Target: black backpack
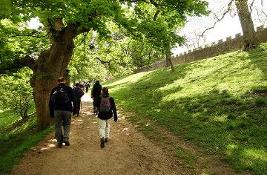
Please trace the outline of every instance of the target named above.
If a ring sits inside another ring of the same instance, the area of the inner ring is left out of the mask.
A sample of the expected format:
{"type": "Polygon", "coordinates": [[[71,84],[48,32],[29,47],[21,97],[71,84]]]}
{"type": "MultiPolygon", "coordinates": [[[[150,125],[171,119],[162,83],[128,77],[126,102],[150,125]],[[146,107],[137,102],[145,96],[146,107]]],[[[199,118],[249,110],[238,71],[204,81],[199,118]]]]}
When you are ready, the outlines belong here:
{"type": "Polygon", "coordinates": [[[75,95],[79,100],[84,94],[84,92],[79,88],[75,87],[74,90],[75,95]]]}
{"type": "Polygon", "coordinates": [[[109,112],[111,110],[111,106],[110,99],[109,97],[101,97],[101,99],[99,111],[102,112],[109,112]]]}
{"type": "Polygon", "coordinates": [[[64,105],[68,103],[70,100],[69,95],[68,97],[68,93],[66,89],[62,87],[59,88],[53,92],[52,97],[51,97],[54,104],[64,105]]]}

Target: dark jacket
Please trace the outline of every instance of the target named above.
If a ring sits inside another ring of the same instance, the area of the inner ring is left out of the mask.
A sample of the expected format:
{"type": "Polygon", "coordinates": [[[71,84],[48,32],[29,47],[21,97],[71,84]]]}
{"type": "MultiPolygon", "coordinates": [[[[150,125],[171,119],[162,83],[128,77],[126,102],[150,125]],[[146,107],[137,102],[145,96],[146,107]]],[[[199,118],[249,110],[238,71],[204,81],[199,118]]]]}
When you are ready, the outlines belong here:
{"type": "Polygon", "coordinates": [[[95,98],[100,96],[101,94],[102,87],[99,83],[95,83],[93,87],[92,86],[91,97],[95,98]]]}
{"type": "MultiPolygon", "coordinates": [[[[98,118],[99,118],[103,120],[107,120],[113,117],[114,117],[114,120],[116,123],[117,119],[117,112],[115,102],[113,98],[111,97],[109,97],[110,102],[111,106],[111,108],[109,112],[100,112],[100,110],[98,114],[98,118]]],[[[99,109],[100,108],[101,98],[103,97],[100,97],[96,102],[96,107],[99,109]]]]}
{"type": "Polygon", "coordinates": [[[66,111],[75,112],[74,109],[77,105],[77,102],[73,91],[72,88],[62,83],[58,84],[55,88],[53,88],[50,94],[49,106],[50,112],[50,117],[54,117],[54,112],[55,110],[59,110],[66,111]],[[60,88],[64,88],[66,91],[70,100],[67,103],[63,105],[56,102],[52,100],[52,94],[56,91],[60,89],[60,88]]]}
{"type": "Polygon", "coordinates": [[[84,94],[83,90],[79,87],[74,87],[73,90],[74,94],[76,98],[76,100],[81,100],[81,99],[84,94]]]}

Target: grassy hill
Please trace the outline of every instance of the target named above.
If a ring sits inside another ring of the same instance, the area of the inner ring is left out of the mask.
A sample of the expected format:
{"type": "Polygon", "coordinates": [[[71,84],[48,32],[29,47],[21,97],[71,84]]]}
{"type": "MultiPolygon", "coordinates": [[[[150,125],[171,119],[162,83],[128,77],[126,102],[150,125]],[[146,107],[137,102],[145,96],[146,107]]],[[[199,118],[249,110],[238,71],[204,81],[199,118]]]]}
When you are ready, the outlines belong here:
{"type": "Polygon", "coordinates": [[[219,155],[235,169],[239,171],[250,171],[254,174],[267,174],[267,168],[267,74],[267,44],[262,44],[258,48],[248,52],[234,52],[203,60],[176,66],[175,72],[165,69],[161,69],[153,71],[138,73],[107,84],[110,89],[111,95],[115,97],[117,104],[125,110],[129,112],[134,112],[135,114],[129,121],[137,123],[143,120],[151,120],[161,127],[166,128],[177,136],[181,136],[184,140],[188,140],[208,153],[219,155]]]}

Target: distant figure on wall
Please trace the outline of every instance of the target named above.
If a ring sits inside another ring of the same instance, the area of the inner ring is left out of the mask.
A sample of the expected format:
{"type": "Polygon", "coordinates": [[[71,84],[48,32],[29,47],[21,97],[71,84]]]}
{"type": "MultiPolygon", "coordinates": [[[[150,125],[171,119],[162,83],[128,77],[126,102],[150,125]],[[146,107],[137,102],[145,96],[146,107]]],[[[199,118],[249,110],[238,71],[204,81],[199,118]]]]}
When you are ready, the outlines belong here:
{"type": "Polygon", "coordinates": [[[96,113],[97,113],[96,101],[100,98],[102,87],[99,81],[96,81],[94,85],[93,86],[91,93],[91,97],[93,100],[93,112],[96,113]]]}

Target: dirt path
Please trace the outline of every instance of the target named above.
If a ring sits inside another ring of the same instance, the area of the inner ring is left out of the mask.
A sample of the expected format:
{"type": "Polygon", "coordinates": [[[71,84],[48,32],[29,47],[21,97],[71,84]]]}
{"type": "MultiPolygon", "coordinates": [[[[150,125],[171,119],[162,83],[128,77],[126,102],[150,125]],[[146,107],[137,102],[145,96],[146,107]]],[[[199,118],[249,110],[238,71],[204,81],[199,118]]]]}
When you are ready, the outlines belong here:
{"type": "Polygon", "coordinates": [[[71,146],[68,147],[64,146],[60,149],[55,147],[55,141],[53,138],[53,134],[51,134],[43,141],[29,151],[20,162],[19,165],[15,166],[11,174],[14,175],[55,175],[59,174],[96,175],[107,175],[125,175],[130,174],[134,175],[163,174],[169,175],[176,174],[193,174],[190,170],[184,168],[175,160],[166,155],[163,149],[155,145],[139,132],[121,116],[117,123],[111,121],[111,139],[103,150],[101,149],[99,143],[97,117],[90,112],[92,111],[90,102],[83,102],[82,116],[74,118],[73,119],[71,128],[70,139],[71,146]]]}

